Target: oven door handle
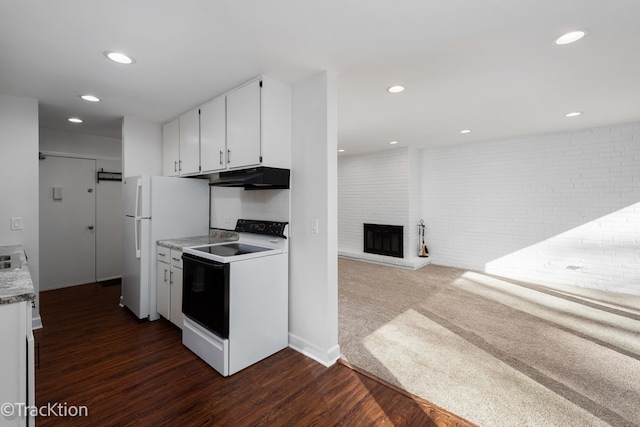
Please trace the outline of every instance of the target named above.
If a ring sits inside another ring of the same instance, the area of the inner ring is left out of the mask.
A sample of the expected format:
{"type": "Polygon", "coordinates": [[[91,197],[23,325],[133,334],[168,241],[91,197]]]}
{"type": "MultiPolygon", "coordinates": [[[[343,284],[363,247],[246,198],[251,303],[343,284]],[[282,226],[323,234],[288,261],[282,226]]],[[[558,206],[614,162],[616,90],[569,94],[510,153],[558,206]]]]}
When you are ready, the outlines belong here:
{"type": "Polygon", "coordinates": [[[225,264],[217,261],[206,259],[201,258],[197,256],[185,253],[183,253],[183,262],[186,258],[186,260],[199,264],[208,268],[219,269],[225,269],[225,264]]]}

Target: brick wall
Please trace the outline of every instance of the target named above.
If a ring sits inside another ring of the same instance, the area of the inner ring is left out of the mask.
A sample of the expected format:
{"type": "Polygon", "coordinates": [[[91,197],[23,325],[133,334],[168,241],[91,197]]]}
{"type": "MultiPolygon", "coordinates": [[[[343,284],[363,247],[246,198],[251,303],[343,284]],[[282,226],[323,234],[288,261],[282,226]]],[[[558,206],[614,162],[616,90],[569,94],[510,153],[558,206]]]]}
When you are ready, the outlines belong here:
{"type": "Polygon", "coordinates": [[[427,224],[427,241],[432,263],[478,270],[501,275],[535,281],[547,281],[640,294],[640,123],[573,132],[423,150],[421,163],[422,175],[422,213],[427,224]]]}
{"type": "Polygon", "coordinates": [[[404,226],[404,254],[412,256],[416,253],[411,244],[416,242],[413,223],[418,219],[408,217],[412,212],[410,196],[410,148],[402,148],[361,155],[340,156],[338,162],[338,251],[363,253],[363,223],[374,223],[404,226]]]}

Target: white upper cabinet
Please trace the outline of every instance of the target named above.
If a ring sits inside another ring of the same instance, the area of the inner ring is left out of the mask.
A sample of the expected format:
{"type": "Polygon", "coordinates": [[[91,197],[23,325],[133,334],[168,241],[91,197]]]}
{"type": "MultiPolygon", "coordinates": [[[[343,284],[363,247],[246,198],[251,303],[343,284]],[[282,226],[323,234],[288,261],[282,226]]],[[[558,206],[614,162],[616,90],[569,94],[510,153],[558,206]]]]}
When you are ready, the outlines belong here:
{"type": "Polygon", "coordinates": [[[282,168],[290,168],[291,136],[291,91],[288,85],[263,76],[215,98],[200,106],[183,114],[177,119],[164,125],[163,130],[163,174],[169,176],[188,176],[261,165],[282,168]]]}
{"type": "Polygon", "coordinates": [[[261,100],[261,164],[266,166],[291,169],[291,89],[289,85],[262,75],[261,100]]]}
{"type": "Polygon", "coordinates": [[[179,120],[176,119],[163,125],[163,176],[178,176],[179,174],[178,168],[179,156],[179,120]]]}
{"type": "Polygon", "coordinates": [[[196,108],[183,114],[179,117],[180,151],[180,158],[178,164],[180,175],[196,175],[200,173],[200,124],[199,109],[196,108]]]}
{"type": "Polygon", "coordinates": [[[201,170],[203,173],[208,172],[212,172],[226,169],[226,125],[225,102],[225,96],[220,96],[208,102],[200,107],[200,152],[201,170]]]}
{"type": "Polygon", "coordinates": [[[229,168],[235,168],[261,164],[261,81],[254,81],[227,94],[227,164],[229,168]]]}

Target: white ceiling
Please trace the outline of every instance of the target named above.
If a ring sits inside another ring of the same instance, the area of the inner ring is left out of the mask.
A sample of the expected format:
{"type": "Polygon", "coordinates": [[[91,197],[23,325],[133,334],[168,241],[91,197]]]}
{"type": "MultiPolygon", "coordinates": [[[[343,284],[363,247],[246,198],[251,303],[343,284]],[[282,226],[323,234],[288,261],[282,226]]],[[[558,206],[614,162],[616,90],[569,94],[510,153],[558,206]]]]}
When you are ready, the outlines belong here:
{"type": "Polygon", "coordinates": [[[39,99],[41,127],[120,137],[120,118],[127,114],[162,122],[262,73],[291,84],[325,69],[338,75],[338,145],[348,154],[389,148],[388,141],[397,140],[400,146],[426,147],[578,129],[640,120],[640,0],[335,0],[312,1],[293,0],[120,0],[98,1],[76,0],[0,0],[0,93],[39,99]],[[556,46],[553,38],[573,29],[588,29],[588,36],[574,45],[556,46]],[[107,50],[126,52],[138,61],[128,67],[108,61],[102,54],[107,50]],[[77,97],[88,92],[102,98],[101,103],[88,103],[77,97]],[[407,87],[403,94],[388,94],[385,89],[396,83],[407,87]],[[71,114],[85,119],[83,125],[71,125],[65,121],[71,114]],[[577,110],[585,114],[568,120],[563,114],[577,110]],[[461,129],[473,129],[471,134],[459,134],[461,129]]]}

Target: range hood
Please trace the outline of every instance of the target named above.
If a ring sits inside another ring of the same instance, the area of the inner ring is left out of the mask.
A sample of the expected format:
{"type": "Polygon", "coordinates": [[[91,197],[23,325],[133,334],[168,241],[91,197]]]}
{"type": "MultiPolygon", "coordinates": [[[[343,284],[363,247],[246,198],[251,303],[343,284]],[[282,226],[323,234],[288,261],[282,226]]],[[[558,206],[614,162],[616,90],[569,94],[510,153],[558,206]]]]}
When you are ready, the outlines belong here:
{"type": "Polygon", "coordinates": [[[290,189],[290,170],[278,168],[260,166],[256,167],[238,170],[220,172],[218,178],[215,178],[210,181],[210,186],[233,187],[242,187],[246,190],[277,189],[290,189]]]}

